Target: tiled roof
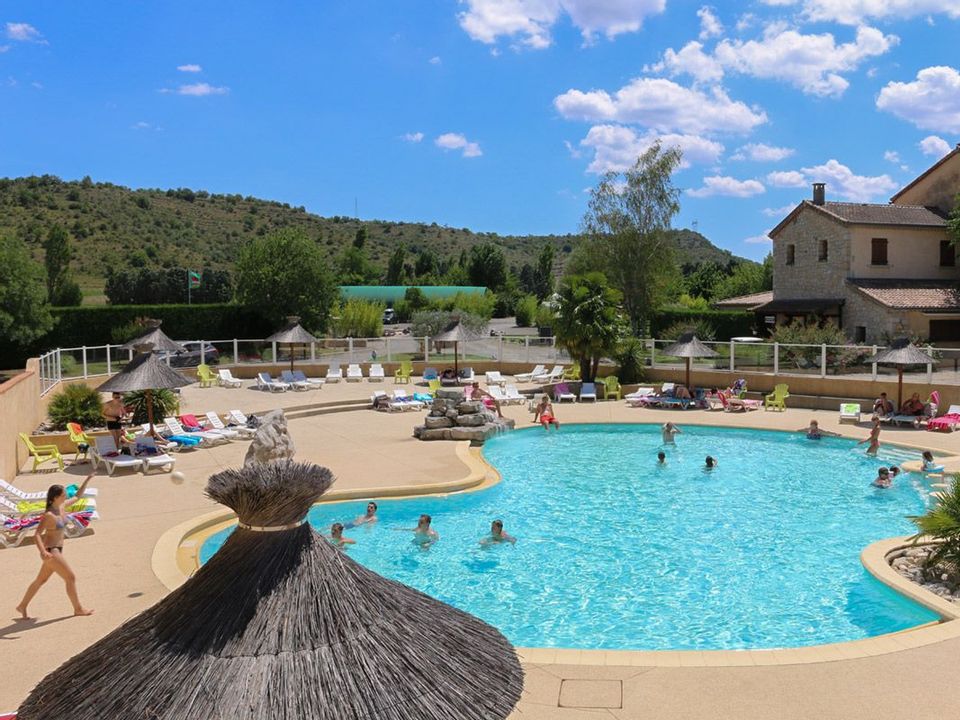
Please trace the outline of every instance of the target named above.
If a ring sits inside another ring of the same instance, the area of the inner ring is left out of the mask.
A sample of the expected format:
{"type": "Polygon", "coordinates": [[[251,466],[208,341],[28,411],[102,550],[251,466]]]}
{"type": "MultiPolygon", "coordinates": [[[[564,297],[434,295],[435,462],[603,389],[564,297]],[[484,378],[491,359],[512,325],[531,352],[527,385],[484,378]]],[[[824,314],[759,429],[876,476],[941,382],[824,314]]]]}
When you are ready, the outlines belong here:
{"type": "Polygon", "coordinates": [[[849,279],[849,283],[873,300],[886,307],[894,309],[938,312],[947,311],[960,311],[960,292],[956,281],[925,280],[863,279],[849,279]]]}
{"type": "Polygon", "coordinates": [[[858,224],[945,227],[946,221],[942,216],[926,207],[903,205],[831,202],[826,202],[820,206],[810,203],[814,207],[836,217],[844,222],[858,224]]]}
{"type": "Polygon", "coordinates": [[[721,309],[746,308],[751,308],[758,305],[769,302],[773,299],[773,291],[766,291],[747,295],[733,297],[713,302],[714,307],[721,309]]]}
{"type": "Polygon", "coordinates": [[[769,302],[753,308],[757,312],[810,313],[826,312],[838,308],[844,304],[844,299],[818,298],[811,298],[789,299],[773,299],[769,302]]]}

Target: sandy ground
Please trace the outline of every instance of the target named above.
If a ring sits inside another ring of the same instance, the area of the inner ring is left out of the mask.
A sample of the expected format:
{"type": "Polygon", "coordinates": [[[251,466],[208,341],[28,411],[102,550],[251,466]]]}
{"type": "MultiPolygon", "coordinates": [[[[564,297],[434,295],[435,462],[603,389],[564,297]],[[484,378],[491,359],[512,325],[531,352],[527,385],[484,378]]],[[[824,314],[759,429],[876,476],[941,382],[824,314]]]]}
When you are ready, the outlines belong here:
{"type": "MultiPolygon", "coordinates": [[[[528,662],[524,697],[514,716],[555,720],[605,718],[811,718],[948,718],[951,714],[945,705],[923,706],[917,698],[936,698],[930,691],[953,684],[959,640],[868,658],[829,663],[767,667],[614,667],[598,655],[596,665],[568,666],[528,662]]],[[[0,551],[4,577],[0,645],[15,662],[17,672],[4,672],[0,690],[0,711],[14,708],[43,675],[161,597],[167,592],[151,571],[150,558],[158,538],[172,526],[216,508],[201,492],[209,474],[241,463],[247,443],[236,442],[205,450],[179,454],[177,468],[188,476],[184,485],[174,485],[167,474],[144,475],[121,470],[113,478],[101,473],[95,480],[101,517],[93,533],[67,542],[65,555],[78,574],[81,600],[97,612],[91,618],[73,618],[60,582],[54,578],[42,589],[30,609],[36,620],[14,621],[13,608],[40,565],[34,545],[0,551]]],[[[410,436],[419,416],[414,413],[379,413],[365,410],[294,419],[289,423],[301,459],[322,463],[334,470],[339,488],[381,487],[458,480],[468,473],[449,442],[421,443],[410,436]]],[[[618,402],[555,406],[561,422],[665,422],[766,427],[796,430],[815,417],[823,428],[859,438],[866,437],[866,426],[839,425],[836,412],[795,410],[741,414],[631,409],[618,402]]],[[[302,393],[269,394],[248,389],[184,389],[184,412],[240,408],[248,412],[369,396],[376,385],[364,382],[302,393]]],[[[945,435],[905,429],[884,429],[882,439],[960,453],[960,435],[945,435]]],[[[15,479],[25,490],[42,490],[54,482],[78,482],[90,466],[80,464],[59,472],[24,473],[15,479]]],[[[531,421],[525,407],[504,409],[524,427],[531,421]]]]}

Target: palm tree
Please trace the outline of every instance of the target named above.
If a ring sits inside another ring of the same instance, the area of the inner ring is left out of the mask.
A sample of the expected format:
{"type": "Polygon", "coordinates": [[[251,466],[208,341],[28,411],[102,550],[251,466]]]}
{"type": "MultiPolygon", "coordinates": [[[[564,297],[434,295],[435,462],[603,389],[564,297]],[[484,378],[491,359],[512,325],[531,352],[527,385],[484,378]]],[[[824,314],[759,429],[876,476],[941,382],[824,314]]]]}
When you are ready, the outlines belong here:
{"type": "Polygon", "coordinates": [[[960,572],[960,474],[953,478],[950,488],[937,494],[937,504],[924,515],[909,518],[918,528],[920,532],[912,539],[916,541],[925,535],[940,542],[933,546],[933,551],[926,561],[929,567],[943,561],[951,565],[960,572]]]}
{"type": "Polygon", "coordinates": [[[554,329],[558,344],[565,348],[580,367],[582,380],[590,382],[595,379],[601,357],[615,354],[625,329],[625,322],[620,310],[621,294],[609,285],[605,276],[598,271],[566,278],[560,288],[556,320],[554,329]]]}

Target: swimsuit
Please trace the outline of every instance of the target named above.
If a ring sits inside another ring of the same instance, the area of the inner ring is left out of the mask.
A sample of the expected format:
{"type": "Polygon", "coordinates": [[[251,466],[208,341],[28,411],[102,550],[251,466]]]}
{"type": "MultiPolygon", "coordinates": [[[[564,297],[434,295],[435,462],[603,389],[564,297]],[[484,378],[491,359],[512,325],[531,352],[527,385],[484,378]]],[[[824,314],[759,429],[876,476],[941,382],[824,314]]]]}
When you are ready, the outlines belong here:
{"type": "Polygon", "coordinates": [[[107,420],[106,426],[108,430],[122,430],[122,425],[119,420],[107,420]]]}

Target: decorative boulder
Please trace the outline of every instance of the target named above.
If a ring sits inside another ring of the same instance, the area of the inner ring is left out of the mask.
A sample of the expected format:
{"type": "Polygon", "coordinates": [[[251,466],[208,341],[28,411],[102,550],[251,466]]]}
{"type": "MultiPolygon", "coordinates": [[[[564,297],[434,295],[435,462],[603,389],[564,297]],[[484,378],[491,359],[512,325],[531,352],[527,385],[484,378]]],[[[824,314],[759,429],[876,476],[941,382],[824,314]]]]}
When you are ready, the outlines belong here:
{"type": "Polygon", "coordinates": [[[292,460],[295,454],[295,446],[288,429],[287,422],[283,411],[278,409],[269,412],[261,416],[261,424],[254,436],[248,448],[244,461],[245,466],[258,463],[262,464],[279,461],[292,460]]]}
{"type": "Polygon", "coordinates": [[[487,419],[483,414],[477,413],[475,414],[466,414],[468,415],[461,414],[456,421],[457,425],[463,427],[478,427],[486,424],[487,419]]]}
{"type": "Polygon", "coordinates": [[[424,425],[426,429],[435,429],[448,428],[453,425],[453,421],[449,418],[445,416],[435,417],[427,416],[424,421],[424,425]]]}
{"type": "Polygon", "coordinates": [[[461,402],[457,407],[458,412],[462,415],[478,413],[484,407],[482,403],[473,401],[467,401],[465,402],[461,402]]]}

